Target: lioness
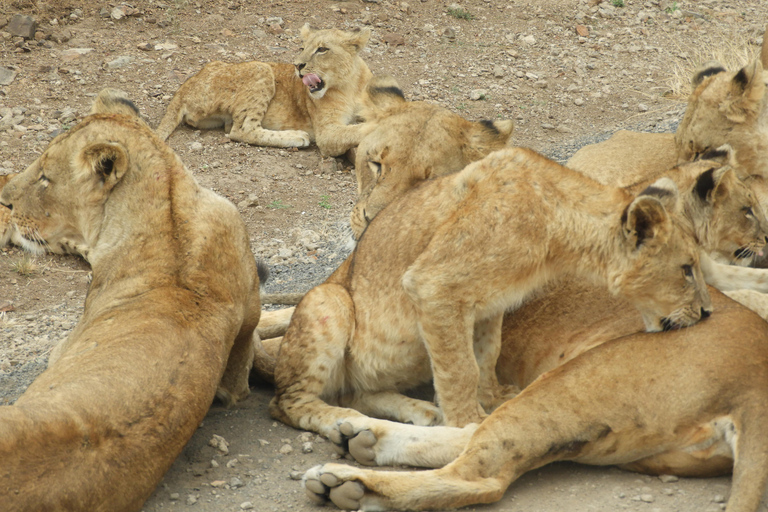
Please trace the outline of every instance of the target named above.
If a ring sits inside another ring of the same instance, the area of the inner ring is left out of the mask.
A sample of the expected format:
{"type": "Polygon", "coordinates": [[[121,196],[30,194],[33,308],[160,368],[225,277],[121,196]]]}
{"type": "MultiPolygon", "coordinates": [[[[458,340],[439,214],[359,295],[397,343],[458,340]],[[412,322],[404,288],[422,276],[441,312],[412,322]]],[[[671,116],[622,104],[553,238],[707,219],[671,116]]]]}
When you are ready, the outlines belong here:
{"type": "Polygon", "coordinates": [[[35,162],[5,186],[0,197],[26,246],[54,245],[63,239],[77,240],[88,246],[93,275],[83,314],[73,332],[52,352],[48,367],[13,405],[0,407],[0,502],[4,511],[39,510],[138,511],[200,423],[215,395],[231,403],[249,394],[247,378],[253,351],[252,335],[259,318],[259,281],[246,230],[233,204],[198,185],[177,156],[139,118],[97,113],[55,139],[35,162]]]}
{"type": "Polygon", "coordinates": [[[459,171],[470,163],[506,146],[513,130],[513,122],[509,120],[471,122],[439,106],[424,102],[403,102],[385,111],[377,121],[376,128],[363,139],[357,149],[355,161],[355,171],[358,187],[358,197],[351,215],[351,226],[355,239],[359,239],[372,218],[393,199],[413,187],[419,182],[459,171]]]}
{"type": "MultiPolygon", "coordinates": [[[[587,173],[602,183],[623,186],[628,186],[652,174],[672,167],[678,163],[689,161],[709,150],[728,144],[735,150],[738,165],[760,181],[768,180],[768,97],[766,90],[768,74],[763,68],[768,66],[768,62],[755,61],[735,72],[727,72],[719,63],[709,63],[695,73],[692,80],[694,90],[689,99],[685,114],[675,134],[643,133],[621,130],[604,142],[583,147],[568,160],[567,166],[587,173]]],[[[764,206],[768,205],[768,187],[763,184],[760,191],[764,206]]],[[[768,34],[766,34],[764,47],[768,49],[768,34]]]]}
{"type": "Polygon", "coordinates": [[[494,370],[500,347],[501,320],[505,309],[518,306],[532,292],[567,272],[604,282],[611,291],[630,298],[641,311],[647,330],[684,327],[709,314],[709,299],[701,277],[694,237],[679,216],[678,191],[671,181],[663,179],[635,198],[623,190],[604,187],[531,151],[519,148],[498,151],[458,173],[424,183],[393,202],[375,217],[353,253],[325,283],[311,290],[297,307],[281,345],[275,373],[276,395],[269,408],[273,416],[293,426],[329,435],[336,420],[360,412],[328,405],[324,400],[339,401],[364,413],[422,424],[440,423],[440,412],[397,393],[433,378],[445,424],[460,426],[481,420],[485,414],[481,406],[490,409],[515,391],[497,384],[494,370]]]}
{"type": "Polygon", "coordinates": [[[184,83],[175,94],[157,129],[158,134],[164,141],[182,121],[196,128],[207,129],[223,126],[231,139],[257,145],[283,147],[306,147],[314,140],[323,155],[337,156],[356,146],[373,127],[370,123],[355,123],[360,111],[373,107],[366,91],[373,75],[359,54],[368,41],[371,33],[370,29],[343,31],[335,29],[317,30],[304,25],[300,31],[304,46],[293,64],[251,61],[237,64],[211,62],[184,83]]]}
{"type": "MultiPolygon", "coordinates": [[[[640,327],[629,304],[598,290],[583,294],[558,294],[537,300],[538,307],[525,306],[523,325],[517,327],[514,338],[532,352],[512,355],[520,364],[535,367],[542,356],[557,365],[565,338],[573,338],[576,343],[600,338],[599,345],[534,379],[519,395],[496,409],[482,424],[457,428],[406,425],[356,416],[340,425],[354,454],[365,463],[381,460],[385,463],[440,468],[428,471],[376,471],[336,464],[313,467],[304,476],[306,489],[315,502],[329,499],[341,508],[355,510],[408,510],[447,509],[499,500],[509,485],[526,472],[556,460],[570,460],[588,464],[614,465],[655,474],[703,476],[735,472],[727,512],[757,512],[768,479],[768,437],[764,436],[768,413],[768,324],[755,314],[713,291],[714,315],[687,329],[656,334],[630,333],[640,327]],[[550,351],[552,338],[560,340],[555,352],[550,351]]],[[[499,363],[515,374],[516,367],[504,358],[504,351],[499,363]]],[[[526,375],[519,381],[523,386],[532,378],[526,375]]]]}

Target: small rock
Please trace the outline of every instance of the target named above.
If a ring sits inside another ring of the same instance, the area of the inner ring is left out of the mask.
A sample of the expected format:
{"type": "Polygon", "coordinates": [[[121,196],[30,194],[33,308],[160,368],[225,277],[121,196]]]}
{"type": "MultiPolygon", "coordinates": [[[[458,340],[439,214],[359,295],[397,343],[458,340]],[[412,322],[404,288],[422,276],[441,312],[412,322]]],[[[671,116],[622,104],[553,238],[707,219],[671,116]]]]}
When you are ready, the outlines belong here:
{"type": "Polygon", "coordinates": [[[148,42],[144,42],[137,45],[137,48],[143,51],[151,51],[155,49],[154,45],[148,42]]]}
{"type": "Polygon", "coordinates": [[[198,141],[195,141],[190,144],[190,149],[194,151],[199,151],[203,149],[203,147],[202,143],[198,141]]]}
{"type": "Polygon", "coordinates": [[[106,67],[110,69],[114,69],[123,67],[131,63],[134,59],[130,56],[121,56],[106,63],[106,67]]]}
{"type": "Polygon", "coordinates": [[[476,101],[486,99],[488,92],[486,89],[476,89],[471,91],[469,96],[471,100],[476,101]]]}
{"type": "Polygon", "coordinates": [[[577,98],[575,99],[574,100],[574,104],[578,106],[583,106],[585,102],[583,98],[577,98]]]}
{"type": "Polygon", "coordinates": [[[297,436],[297,440],[298,440],[302,443],[309,442],[313,439],[314,435],[310,432],[303,432],[297,436]]]}
{"type": "Polygon", "coordinates": [[[232,477],[229,484],[231,488],[235,489],[236,488],[242,487],[245,485],[242,480],[241,480],[237,477],[232,477]]]}
{"type": "Polygon", "coordinates": [[[37,25],[36,21],[33,17],[20,14],[15,14],[7,26],[5,30],[14,36],[22,37],[25,39],[33,39],[36,31],[37,31],[37,25]]]}
{"type": "Polygon", "coordinates": [[[14,80],[17,75],[17,71],[11,68],[7,67],[0,67],[0,85],[10,85],[14,80]]]}
{"type": "Polygon", "coordinates": [[[198,497],[194,495],[188,495],[186,499],[186,504],[189,505],[193,505],[197,503],[198,499],[198,497]]]}
{"type": "Polygon", "coordinates": [[[302,480],[304,473],[300,471],[292,471],[290,474],[290,478],[293,480],[302,480]]]}
{"type": "Polygon", "coordinates": [[[500,78],[504,77],[505,73],[503,67],[500,65],[495,65],[493,69],[493,73],[494,77],[499,78],[500,78]]]}
{"type": "Polygon", "coordinates": [[[222,480],[218,480],[211,482],[211,484],[210,485],[215,488],[219,488],[224,487],[227,483],[226,481],[222,480]]]}
{"type": "Polygon", "coordinates": [[[219,468],[220,466],[220,465],[217,461],[212,459],[210,463],[211,468],[219,468]]]}
{"type": "Polygon", "coordinates": [[[381,39],[390,46],[405,46],[405,40],[403,36],[399,34],[391,33],[388,33],[381,39]]]}
{"type": "Polygon", "coordinates": [[[266,19],[266,23],[267,25],[271,25],[275,24],[281,27],[285,26],[284,25],[284,21],[282,17],[270,17],[266,19]]]}
{"type": "Polygon", "coordinates": [[[279,449],[279,453],[285,455],[287,455],[293,452],[293,449],[291,445],[287,444],[285,444],[279,449]]]}
{"type": "Polygon", "coordinates": [[[547,123],[543,123],[542,122],[541,127],[546,130],[551,130],[555,129],[555,126],[551,124],[547,123]]]}
{"type": "Polygon", "coordinates": [[[575,29],[578,35],[582,37],[588,37],[589,35],[589,30],[586,26],[582,25],[576,25],[575,29]]]}
{"type": "Polygon", "coordinates": [[[713,502],[718,503],[725,503],[726,501],[726,499],[724,495],[718,495],[720,494],[713,496],[713,502]]]}
{"type": "Polygon", "coordinates": [[[226,465],[227,468],[233,468],[237,465],[239,461],[237,458],[232,458],[234,459],[229,460],[226,465]]]}
{"type": "Polygon", "coordinates": [[[261,447],[263,447],[269,445],[270,443],[269,441],[262,439],[258,439],[258,442],[261,447]]]}
{"type": "Polygon", "coordinates": [[[660,475],[659,478],[661,482],[666,483],[670,483],[679,481],[679,477],[678,477],[674,475],[660,475]]]}
{"type": "Polygon", "coordinates": [[[313,444],[310,442],[306,442],[302,444],[302,453],[308,454],[313,452],[313,444]]]}
{"type": "Polygon", "coordinates": [[[228,448],[229,444],[221,435],[214,434],[208,444],[222,452],[225,455],[229,453],[229,449],[228,448]]]}
{"type": "Polygon", "coordinates": [[[240,504],[240,509],[243,510],[250,510],[254,508],[254,506],[252,502],[247,501],[240,504]]]}
{"type": "Polygon", "coordinates": [[[171,493],[169,498],[170,498],[171,501],[176,501],[180,499],[180,494],[178,493],[171,493]]]}
{"type": "Polygon", "coordinates": [[[639,496],[640,500],[646,503],[651,503],[655,501],[654,496],[650,494],[643,494],[639,496]]]}
{"type": "Polygon", "coordinates": [[[521,40],[525,43],[529,45],[533,45],[537,42],[536,41],[535,37],[532,35],[521,36],[521,40]]]}
{"type": "Polygon", "coordinates": [[[647,112],[649,109],[650,108],[646,105],[642,103],[641,103],[639,104],[638,105],[638,111],[643,112],[647,112]]]}
{"type": "Polygon", "coordinates": [[[126,13],[125,6],[117,6],[112,9],[110,13],[110,16],[112,19],[119,20],[125,17],[126,13]]]}

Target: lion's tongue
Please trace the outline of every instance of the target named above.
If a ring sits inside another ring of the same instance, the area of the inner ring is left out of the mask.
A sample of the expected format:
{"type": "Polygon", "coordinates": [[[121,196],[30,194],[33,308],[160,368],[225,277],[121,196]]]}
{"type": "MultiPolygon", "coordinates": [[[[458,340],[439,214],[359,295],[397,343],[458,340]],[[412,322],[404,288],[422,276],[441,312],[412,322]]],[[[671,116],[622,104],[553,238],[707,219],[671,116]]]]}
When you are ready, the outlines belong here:
{"type": "Polygon", "coordinates": [[[317,86],[321,83],[321,80],[316,74],[310,73],[303,76],[302,81],[307,87],[313,88],[317,86]]]}

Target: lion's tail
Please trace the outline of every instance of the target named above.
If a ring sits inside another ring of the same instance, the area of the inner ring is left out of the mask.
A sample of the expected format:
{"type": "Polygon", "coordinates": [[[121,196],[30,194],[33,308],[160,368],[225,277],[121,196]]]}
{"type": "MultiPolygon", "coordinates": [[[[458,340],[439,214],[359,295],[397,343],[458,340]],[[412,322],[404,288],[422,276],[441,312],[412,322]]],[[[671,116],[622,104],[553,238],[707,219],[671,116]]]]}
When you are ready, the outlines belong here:
{"type": "Polygon", "coordinates": [[[274,384],[274,375],[277,358],[282,338],[286,331],[295,308],[291,307],[273,311],[262,311],[260,320],[257,327],[258,339],[254,335],[254,349],[253,370],[257,378],[270,384],[274,384]]]}
{"type": "Polygon", "coordinates": [[[171,100],[164,116],[160,122],[156,130],[157,134],[164,142],[182,121],[187,113],[186,108],[182,99],[183,95],[178,93],[182,90],[180,89],[171,100]]]}

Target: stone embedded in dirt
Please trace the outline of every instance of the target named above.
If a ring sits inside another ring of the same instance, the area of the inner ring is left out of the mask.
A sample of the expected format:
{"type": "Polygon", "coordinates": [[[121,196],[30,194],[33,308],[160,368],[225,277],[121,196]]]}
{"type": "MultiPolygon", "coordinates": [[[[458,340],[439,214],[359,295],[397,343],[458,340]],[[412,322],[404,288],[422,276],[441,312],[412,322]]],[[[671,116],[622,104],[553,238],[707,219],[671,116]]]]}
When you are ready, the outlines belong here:
{"type": "Polygon", "coordinates": [[[211,468],[213,468],[215,469],[220,467],[220,465],[216,460],[212,459],[210,463],[211,468]]]}
{"type": "Polygon", "coordinates": [[[576,25],[575,29],[578,35],[582,37],[588,37],[589,35],[589,30],[586,26],[582,25],[576,25]]]}
{"type": "Polygon", "coordinates": [[[574,104],[578,106],[582,106],[585,104],[585,100],[582,98],[578,98],[574,99],[574,104]]]}
{"type": "Polygon", "coordinates": [[[718,503],[725,503],[726,501],[726,499],[724,495],[722,495],[718,494],[713,497],[713,502],[718,503]]]}
{"type": "Polygon", "coordinates": [[[223,480],[215,480],[217,481],[213,481],[210,483],[211,487],[218,488],[222,488],[227,485],[227,482],[223,480]]]}
{"type": "Polygon", "coordinates": [[[493,69],[493,74],[495,78],[500,78],[504,77],[505,73],[505,72],[504,68],[500,65],[495,65],[493,69]]]}
{"type": "Polygon", "coordinates": [[[72,38],[72,33],[70,29],[65,28],[55,32],[51,35],[51,39],[57,43],[60,44],[67,42],[72,38]]]}
{"type": "Polygon", "coordinates": [[[487,98],[488,92],[486,89],[475,89],[470,92],[469,98],[474,101],[483,100],[487,98]]]}
{"type": "Polygon", "coordinates": [[[197,503],[198,499],[198,497],[194,495],[188,495],[185,502],[186,502],[187,505],[193,505],[197,503]]]}
{"type": "Polygon", "coordinates": [[[0,85],[10,85],[13,81],[17,75],[17,71],[11,68],[5,67],[0,67],[0,85]]]}
{"type": "Polygon", "coordinates": [[[151,51],[155,49],[154,45],[148,42],[144,42],[137,45],[137,48],[144,51],[151,51]]]}
{"type": "Polygon", "coordinates": [[[639,104],[638,105],[638,111],[643,112],[647,112],[649,109],[650,108],[646,105],[642,103],[641,103],[639,104]]]}
{"type": "Polygon", "coordinates": [[[237,477],[233,477],[230,479],[229,486],[234,489],[245,486],[244,482],[237,477]]]}
{"type": "Polygon", "coordinates": [[[524,36],[521,36],[521,40],[525,43],[529,45],[533,45],[537,42],[536,41],[535,37],[532,35],[528,35],[524,36]]]}
{"type": "Polygon", "coordinates": [[[232,468],[236,466],[239,462],[240,461],[236,458],[234,458],[227,462],[226,467],[228,468],[232,468]]]}
{"type": "Polygon", "coordinates": [[[180,494],[178,493],[171,493],[169,497],[170,500],[172,501],[176,501],[180,499],[180,494]]]}
{"type": "Polygon", "coordinates": [[[312,453],[314,450],[313,444],[310,442],[306,442],[302,444],[302,453],[309,454],[307,453],[312,453]]]}
{"type": "Polygon", "coordinates": [[[381,39],[390,46],[405,46],[405,40],[403,36],[399,34],[393,33],[388,33],[381,39]]]}
{"type": "Polygon", "coordinates": [[[117,6],[112,9],[110,13],[110,17],[113,19],[118,20],[122,19],[127,16],[126,15],[125,6],[117,6]]]}
{"type": "Polygon", "coordinates": [[[213,447],[217,449],[225,455],[229,453],[229,448],[228,450],[229,443],[221,436],[214,433],[210,441],[209,439],[208,445],[213,447]]]}
{"type": "Polygon", "coordinates": [[[304,473],[305,472],[295,470],[291,471],[290,475],[289,475],[292,480],[302,480],[304,473]]]}
{"type": "Polygon", "coordinates": [[[15,36],[19,36],[28,39],[33,39],[37,28],[36,20],[32,17],[19,14],[15,14],[7,26],[5,30],[15,36]]]}
{"type": "Polygon", "coordinates": [[[106,67],[110,69],[114,69],[124,67],[131,63],[133,61],[133,57],[129,56],[121,56],[106,63],[106,67]]]}
{"type": "Polygon", "coordinates": [[[279,454],[280,453],[284,455],[287,455],[293,452],[293,450],[292,446],[288,444],[284,444],[279,450],[279,454]]]}
{"type": "Polygon", "coordinates": [[[254,506],[252,502],[247,501],[240,504],[240,509],[243,510],[250,510],[254,508],[254,506]]]}
{"type": "Polygon", "coordinates": [[[679,477],[675,475],[661,475],[658,477],[661,482],[666,483],[676,482],[679,481],[679,477]]]}

